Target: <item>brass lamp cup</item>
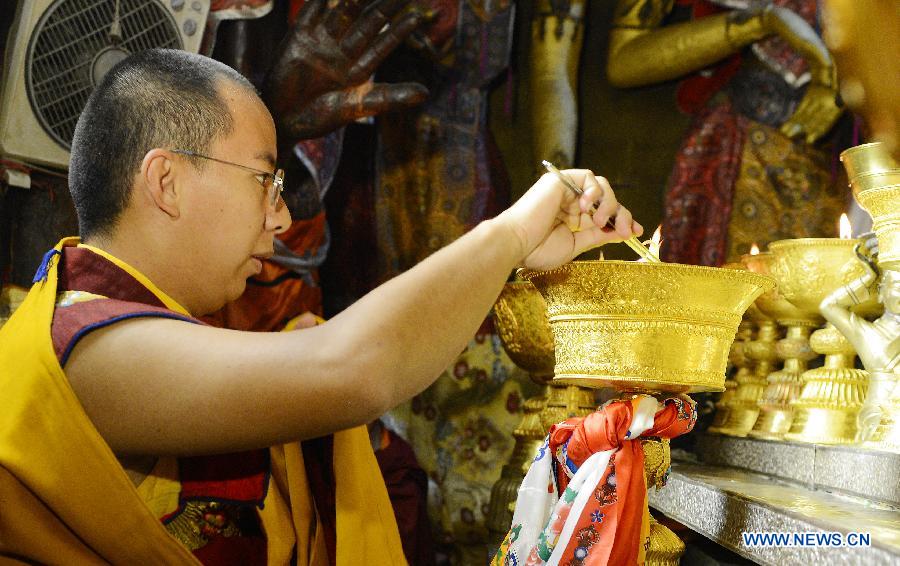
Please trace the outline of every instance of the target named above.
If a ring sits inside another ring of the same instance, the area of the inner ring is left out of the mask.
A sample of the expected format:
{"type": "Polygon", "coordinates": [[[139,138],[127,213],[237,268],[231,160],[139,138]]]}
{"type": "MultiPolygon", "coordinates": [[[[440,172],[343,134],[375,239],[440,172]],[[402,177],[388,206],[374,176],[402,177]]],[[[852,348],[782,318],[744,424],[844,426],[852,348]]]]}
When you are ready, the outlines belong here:
{"type": "Polygon", "coordinates": [[[515,364],[535,376],[545,376],[549,380],[553,373],[555,361],[553,336],[547,315],[547,306],[542,296],[529,281],[514,281],[506,284],[500,294],[493,308],[494,319],[499,336],[506,352],[515,364]]]}
{"type": "MultiPolygon", "coordinates": [[[[817,309],[815,314],[807,313],[799,309],[786,299],[777,286],[775,288],[760,295],[755,304],[763,314],[784,326],[797,325],[816,326],[821,319],[817,309]]],[[[775,259],[773,252],[762,252],[755,255],[744,255],[741,259],[743,264],[752,272],[774,277],[771,269],[775,259]]]]}
{"type": "MultiPolygon", "coordinates": [[[[775,257],[770,267],[770,274],[777,281],[779,292],[805,316],[815,320],[821,324],[824,320],[819,311],[819,305],[826,297],[840,286],[849,283],[864,274],[866,268],[853,251],[860,239],[818,238],[802,238],[777,241],[769,244],[768,248],[775,257]]],[[[883,308],[874,298],[854,307],[854,312],[863,316],[876,316],[882,312],[883,308]]]]}
{"type": "Polygon", "coordinates": [[[617,261],[576,261],[548,271],[521,270],[520,275],[534,284],[547,301],[550,325],[555,337],[556,351],[555,379],[591,387],[608,386],[619,390],[680,393],[723,390],[728,353],[743,314],[758,295],[774,287],[774,281],[768,277],[743,271],[668,263],[652,263],[617,261]]]}
{"type": "Polygon", "coordinates": [[[850,185],[854,196],[862,208],[869,212],[873,220],[873,228],[879,243],[879,265],[885,269],[900,270],[900,165],[893,159],[882,142],[874,142],[850,148],[841,153],[841,160],[847,172],[850,185]]]}

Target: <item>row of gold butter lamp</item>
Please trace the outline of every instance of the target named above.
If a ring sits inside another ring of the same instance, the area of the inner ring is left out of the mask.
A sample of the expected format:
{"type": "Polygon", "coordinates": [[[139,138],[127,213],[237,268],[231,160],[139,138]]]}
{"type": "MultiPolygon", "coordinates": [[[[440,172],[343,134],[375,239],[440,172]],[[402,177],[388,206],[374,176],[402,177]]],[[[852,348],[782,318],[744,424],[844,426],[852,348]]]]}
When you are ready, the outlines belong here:
{"type": "MultiPolygon", "coordinates": [[[[734,436],[824,444],[852,444],[857,441],[857,415],[867,394],[869,376],[865,370],[854,368],[855,351],[851,343],[823,318],[818,306],[829,294],[863,274],[865,268],[853,250],[860,240],[831,238],[807,238],[774,242],[768,246],[770,251],[742,256],[741,264],[725,266],[773,276],[778,288],[761,295],[746,315],[732,347],[731,359],[735,372],[717,406],[717,414],[709,431],[734,436]],[[824,354],[823,367],[807,369],[808,362],[824,354]],[[786,329],[783,339],[777,340],[780,326],[786,329]],[[784,366],[779,369],[773,366],[780,359],[784,366]],[[751,339],[752,328],[756,330],[755,339],[751,339]]],[[[879,144],[867,144],[846,151],[842,156],[857,202],[872,215],[880,249],[879,265],[885,269],[897,269],[900,265],[897,247],[900,230],[900,170],[879,144]]],[[[888,406],[880,426],[864,444],[868,448],[900,452],[900,409],[888,406]]],[[[854,308],[858,316],[870,318],[881,315],[881,305],[870,299],[854,308]]]]}

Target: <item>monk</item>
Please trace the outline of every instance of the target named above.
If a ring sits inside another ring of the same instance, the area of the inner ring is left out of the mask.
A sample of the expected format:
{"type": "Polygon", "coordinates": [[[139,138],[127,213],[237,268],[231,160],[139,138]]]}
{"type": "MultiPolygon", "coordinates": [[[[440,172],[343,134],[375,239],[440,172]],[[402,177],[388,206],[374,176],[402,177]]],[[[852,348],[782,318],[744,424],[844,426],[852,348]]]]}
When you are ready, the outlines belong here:
{"type": "Polygon", "coordinates": [[[107,74],[86,105],[73,139],[69,184],[78,215],[80,238],[66,238],[44,256],[27,299],[0,331],[0,556],[11,562],[181,564],[404,564],[394,516],[363,425],[428,386],[466,345],[515,267],[554,268],[590,248],[642,233],[642,228],[618,202],[607,180],[583,169],[566,172],[584,192],[579,198],[553,176],[545,175],[514,205],[369,294],[328,322],[299,332],[251,333],[210,327],[196,319],[237,298],[273,251],[273,239],[290,225],[290,214],[281,198],[283,171],[275,171],[276,133],[272,117],[249,82],[229,67],[201,56],[173,50],[150,50],[129,57],[107,74]],[[299,441],[333,434],[333,466],[318,471],[306,465],[299,441]],[[336,488],[324,498],[316,488],[322,479],[336,488]]]}

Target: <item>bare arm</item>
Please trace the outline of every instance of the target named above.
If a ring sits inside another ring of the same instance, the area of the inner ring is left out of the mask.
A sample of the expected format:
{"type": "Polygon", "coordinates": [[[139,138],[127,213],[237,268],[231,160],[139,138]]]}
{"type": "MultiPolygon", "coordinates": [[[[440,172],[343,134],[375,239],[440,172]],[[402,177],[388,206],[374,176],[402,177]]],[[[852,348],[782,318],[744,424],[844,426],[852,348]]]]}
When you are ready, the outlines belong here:
{"type": "Polygon", "coordinates": [[[583,171],[569,173],[586,192],[579,200],[548,174],[508,210],[372,292],[328,323],[294,333],[248,333],[204,327],[170,320],[143,319],[118,323],[85,337],[75,349],[65,370],[89,417],[115,452],[122,454],[197,454],[236,451],[322,435],[366,422],[429,385],[463,348],[496,298],[512,267],[522,264],[538,268],[558,265],[591,247],[641,232],[628,211],[620,207],[606,181],[583,171]],[[593,218],[583,213],[603,193],[602,201],[593,218]],[[617,233],[599,229],[615,213],[617,233]]]}

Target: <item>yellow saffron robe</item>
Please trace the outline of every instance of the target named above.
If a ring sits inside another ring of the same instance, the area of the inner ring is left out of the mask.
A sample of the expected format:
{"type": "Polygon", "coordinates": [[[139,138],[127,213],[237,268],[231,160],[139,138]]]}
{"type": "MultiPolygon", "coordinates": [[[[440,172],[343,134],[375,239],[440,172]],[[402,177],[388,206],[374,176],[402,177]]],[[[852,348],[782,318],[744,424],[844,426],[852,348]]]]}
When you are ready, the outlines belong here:
{"type": "MultiPolygon", "coordinates": [[[[44,279],[35,283],[21,306],[0,330],[0,563],[30,562],[68,564],[128,563],[133,564],[197,564],[195,557],[166,531],[85,413],[58,362],[51,340],[51,323],[56,302],[58,258],[53,257],[44,279]]],[[[334,471],[336,480],[337,566],[406,564],[393,511],[364,426],[334,434],[334,471]]],[[[270,448],[272,476],[260,516],[266,534],[268,564],[289,564],[295,545],[300,564],[328,565],[325,546],[309,489],[299,442],[270,448]]],[[[132,267],[102,251],[93,249],[135,277],[173,311],[189,314],[132,267]]],[[[53,249],[79,244],[77,238],[66,238],[53,249]]]]}

